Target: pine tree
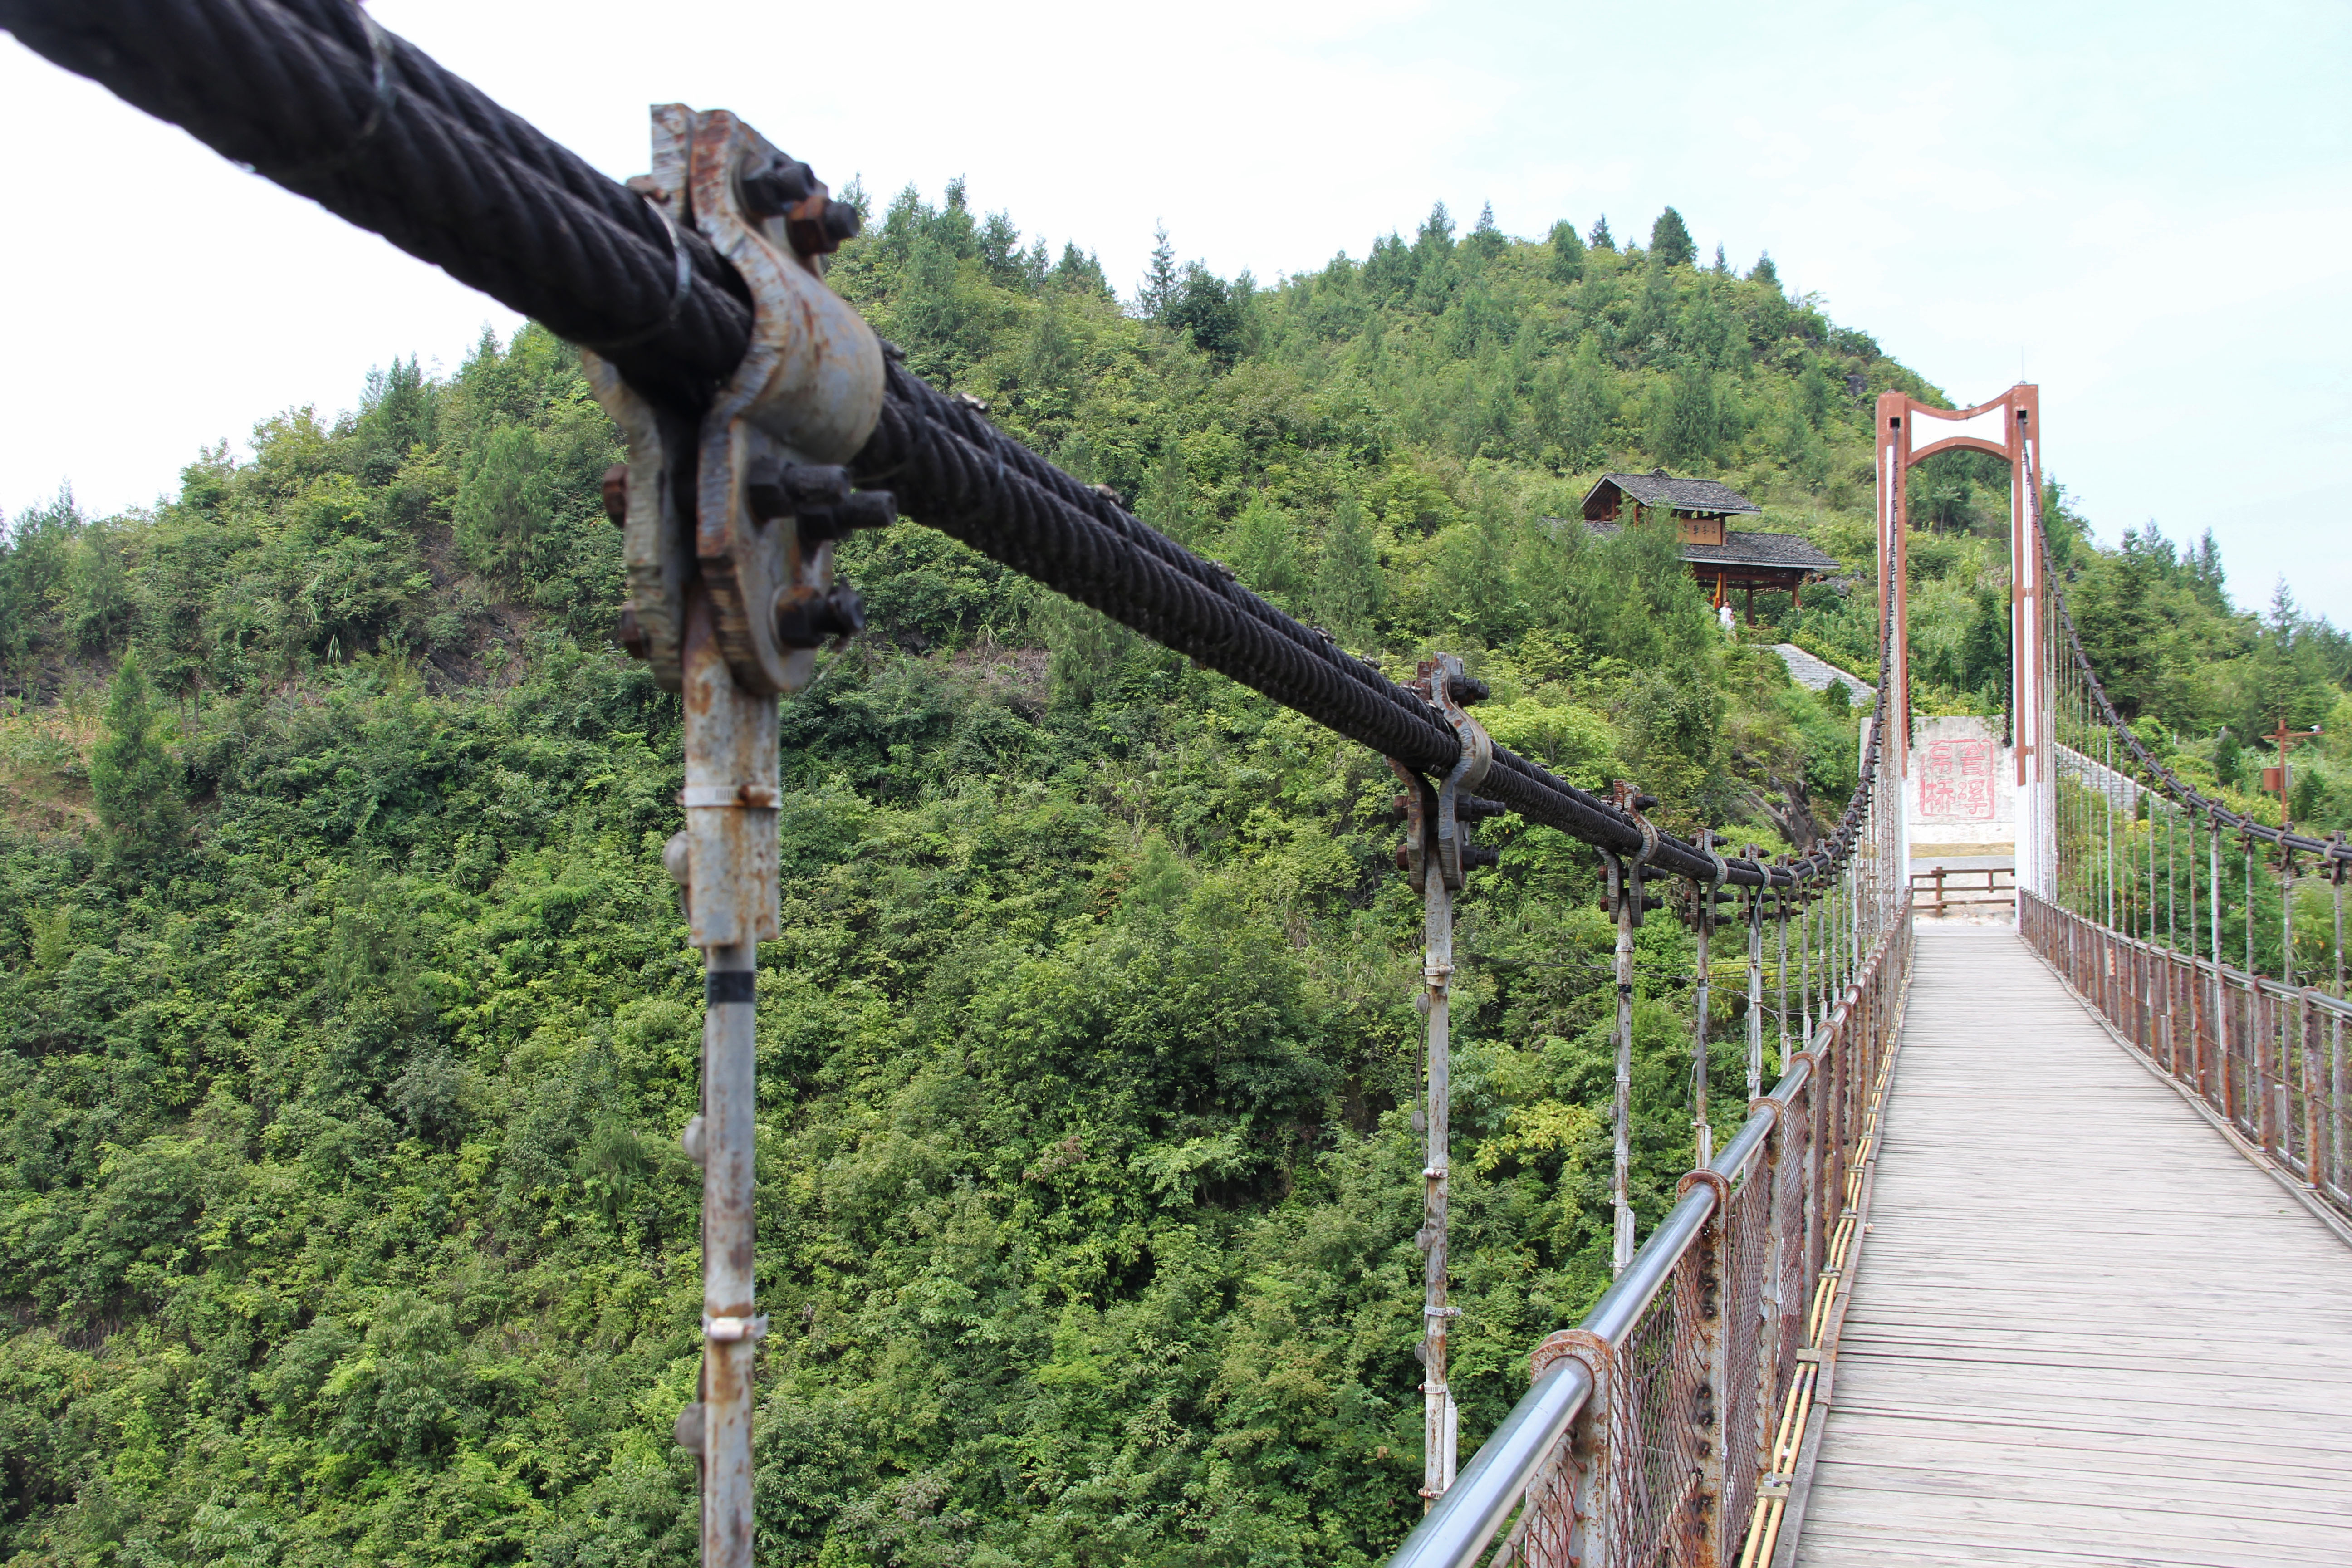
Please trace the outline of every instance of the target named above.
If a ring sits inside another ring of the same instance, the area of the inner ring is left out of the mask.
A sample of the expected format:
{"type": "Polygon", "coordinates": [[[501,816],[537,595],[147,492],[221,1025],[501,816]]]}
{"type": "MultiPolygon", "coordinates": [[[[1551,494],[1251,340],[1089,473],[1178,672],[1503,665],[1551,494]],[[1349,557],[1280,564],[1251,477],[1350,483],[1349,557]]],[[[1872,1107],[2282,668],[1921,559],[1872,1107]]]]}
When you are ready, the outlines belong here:
{"type": "Polygon", "coordinates": [[[1197,260],[1186,264],[1174,294],[1162,317],[1168,325],[1189,335],[1192,343],[1222,368],[1231,367],[1243,349],[1243,308],[1234,289],[1197,260]]]}
{"type": "Polygon", "coordinates": [[[1440,255],[1450,253],[1455,226],[1444,202],[1440,201],[1433,204],[1431,213],[1418,231],[1415,248],[1423,252],[1440,255]]]}
{"type": "Polygon", "coordinates": [[[2332,702],[2331,683],[2315,660],[2316,645],[2309,631],[2312,625],[2295,601],[2284,575],[2275,584],[2269,610],[2258,626],[2252,673],[2260,728],[2265,731],[2283,721],[2289,728],[2307,728],[2323,721],[2332,702]]]}
{"type": "Polygon", "coordinates": [[[1074,241],[1066,242],[1061,256],[1050,276],[1050,281],[1062,289],[1097,296],[1106,300],[1114,300],[1115,296],[1095,254],[1079,251],[1074,241]]]}
{"type": "Polygon", "coordinates": [[[109,849],[117,858],[135,859],[166,847],[179,829],[180,800],[176,772],[161,737],[163,723],[135,647],[126,653],[110,685],[103,721],[104,738],[90,757],[89,774],[93,795],[109,849]]]}
{"type": "Polygon", "coordinates": [[[2191,590],[2200,601],[2215,611],[2225,615],[2231,612],[2225,588],[2226,580],[2217,542],[2210,527],[2204,532],[2198,545],[2184,553],[2191,590]]]}
{"type": "Polygon", "coordinates": [[[2008,649],[2011,628],[2007,607],[1990,585],[1979,583],[1971,594],[1973,614],[1961,643],[1959,687],[1982,693],[1989,707],[1996,707],[2004,700],[2008,672],[2008,649]]]}
{"type": "Polygon", "coordinates": [[[980,258],[993,282],[1004,287],[1020,288],[1025,282],[1019,231],[1007,213],[1002,211],[988,215],[979,232],[980,258]]]}
{"type": "Polygon", "coordinates": [[[1563,283],[1573,282],[1582,278],[1588,255],[1571,223],[1561,221],[1553,226],[1549,238],[1552,253],[1549,271],[1553,280],[1563,283]]]}
{"type": "Polygon", "coordinates": [[[1411,251],[1412,268],[1414,280],[1412,296],[1415,307],[1433,316],[1443,314],[1454,296],[1457,276],[1453,238],[1454,224],[1444,202],[1435,203],[1429,216],[1420,227],[1411,251]]]}
{"type": "Polygon", "coordinates": [[[1417,275],[1417,258],[1398,234],[1392,232],[1375,240],[1363,269],[1365,285],[1377,299],[1391,300],[1410,294],[1417,275]]]}
{"type": "Polygon", "coordinates": [[[976,258],[980,254],[979,228],[969,205],[966,180],[961,175],[949,182],[945,191],[945,205],[926,225],[927,232],[956,258],[976,258]]]}
{"type": "Polygon", "coordinates": [[[1718,277],[1727,277],[1729,273],[1727,253],[1723,245],[1719,243],[1715,251],[1712,271],[1718,277]]]}
{"type": "Polygon", "coordinates": [[[1139,295],[1139,313],[1147,320],[1164,321],[1167,310],[1174,300],[1179,281],[1179,273],[1164,222],[1155,226],[1155,247],[1150,255],[1150,267],[1139,295]]]}
{"type": "Polygon", "coordinates": [[[1260,493],[1245,506],[1228,531],[1223,552],[1244,585],[1277,604],[1287,603],[1302,585],[1298,560],[1298,542],[1291,521],[1278,507],[1260,493]]]}
{"type": "Polygon", "coordinates": [[[1591,249],[1613,252],[1617,249],[1611,233],[1605,213],[1599,217],[1589,234],[1588,242],[1591,249]]]}
{"type": "MultiPolygon", "coordinates": [[[[527,579],[557,503],[551,489],[556,477],[551,473],[535,430],[530,425],[517,424],[496,428],[472,453],[454,502],[455,534],[460,555],[474,571],[504,587],[520,587],[527,579]]],[[[899,334],[912,341],[928,341],[902,317],[899,334]]],[[[950,265],[942,252],[926,243],[922,249],[950,265]]]]}
{"type": "Polygon", "coordinates": [[[1748,276],[1748,281],[1768,285],[1778,291],[1781,287],[1775,266],[1768,252],[1760,255],[1758,262],[1748,276]]]}
{"type": "Polygon", "coordinates": [[[2163,602],[2160,563],[2153,552],[2140,547],[2137,536],[2126,534],[2125,547],[2100,570],[2089,573],[2073,592],[2078,627],[2085,654],[2101,675],[2110,700],[2126,721],[2135,718],[2158,702],[2174,678],[2175,653],[2163,602]]]}
{"type": "Polygon", "coordinates": [[[1580,340],[1571,360],[1562,394],[1561,437],[1564,453],[1579,468],[1600,461],[1606,448],[1609,427],[1618,410],[1614,384],[1595,333],[1588,331],[1580,340]]]}
{"type": "Polygon", "coordinates": [[[2225,726],[2218,731],[2214,752],[2214,768],[2217,781],[2225,786],[2236,787],[2240,785],[2242,765],[2242,747],[2234,733],[2225,726]]]}
{"type": "Polygon", "coordinates": [[[1654,224],[1650,240],[1650,252],[1658,265],[1667,267],[1691,265],[1696,259],[1696,248],[1684,220],[1675,208],[1667,206],[1654,224]]]}
{"type": "Polygon", "coordinates": [[[1327,531],[1311,595],[1316,618],[1345,647],[1362,647],[1370,641],[1383,598],[1383,584],[1374,540],[1361,505],[1353,495],[1345,495],[1327,531]]]}
{"type": "Polygon", "coordinates": [[[1507,242],[1496,226],[1490,202],[1483,205],[1477,222],[1466,242],[1467,247],[1482,258],[1490,259],[1502,252],[1507,242]]]}
{"type": "Polygon", "coordinates": [[[1165,440],[1159,460],[1145,474],[1138,500],[1137,515],[1148,524],[1171,538],[1186,544],[1192,543],[1196,522],[1192,502],[1192,488],[1185,456],[1179,442],[1172,436],[1165,440]]]}
{"type": "Polygon", "coordinates": [[[1680,466],[1716,458],[1725,442],[1728,419],[1716,375],[1703,365],[1685,360],[1663,387],[1653,410],[1649,443],[1654,453],[1666,463],[1680,466]]]}

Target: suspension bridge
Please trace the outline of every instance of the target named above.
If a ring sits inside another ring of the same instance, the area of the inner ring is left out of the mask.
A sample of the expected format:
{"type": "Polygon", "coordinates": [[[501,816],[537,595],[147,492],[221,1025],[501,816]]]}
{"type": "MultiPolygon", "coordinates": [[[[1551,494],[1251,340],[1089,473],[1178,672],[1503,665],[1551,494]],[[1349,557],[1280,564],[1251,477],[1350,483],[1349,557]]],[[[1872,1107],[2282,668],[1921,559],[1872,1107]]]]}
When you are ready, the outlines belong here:
{"type": "Polygon", "coordinates": [[[0,24],[29,47],[575,342],[630,456],[604,484],[628,566],[620,640],[684,701],[684,826],[665,852],[707,965],[701,1107],[683,1142],[704,1173],[702,1375],[676,1436],[698,1458],[707,1568],[751,1568],[752,1376],[766,1322],[753,1296],[753,1004],[756,944],[777,934],[778,698],[809,679],[816,649],[863,625],[830,547],[854,529],[924,522],[1375,751],[1399,776],[1400,866],[1424,903],[1426,1016],[1423,1518],[1394,1564],[1680,1565],[1877,1563],[2260,1563],[2341,1559],[2352,1543],[2352,1265],[2341,891],[2352,848],[2252,818],[2188,786],[2119,719],[2074,633],[2041,528],[2040,395],[2027,384],[1958,412],[1888,394],[1876,405],[1880,658],[1856,788],[1825,840],[1772,860],[1661,830],[1634,784],[1598,796],[1493,742],[1472,715],[1482,686],[1446,655],[1400,684],[999,431],[975,404],[927,387],[823,281],[825,260],[859,222],[809,170],[729,111],[656,107],[648,174],[616,184],[341,0],[0,0],[0,24]],[[1614,1283],[1586,1316],[1532,1346],[1527,1394],[1463,1463],[1447,1369],[1451,934],[1478,822],[1507,812],[1592,847],[1617,928],[1614,1283]],[[1948,785],[1947,754],[1916,747],[1908,681],[1904,478],[1919,458],[1958,447],[2001,457],[2012,471],[2011,743],[1962,759],[2009,801],[2014,889],[2005,924],[1914,920],[1912,858],[1948,785]],[[1702,1020],[1714,943],[1744,949],[1749,1114],[1719,1139],[1702,1119],[1674,1209],[1643,1237],[1629,1198],[1633,934],[1665,888],[1694,925],[1702,1020]],[[2277,888],[2284,974],[2253,970],[2256,882],[2277,888]],[[2296,942],[2295,910],[2333,898],[2333,942],[2296,942]]]}

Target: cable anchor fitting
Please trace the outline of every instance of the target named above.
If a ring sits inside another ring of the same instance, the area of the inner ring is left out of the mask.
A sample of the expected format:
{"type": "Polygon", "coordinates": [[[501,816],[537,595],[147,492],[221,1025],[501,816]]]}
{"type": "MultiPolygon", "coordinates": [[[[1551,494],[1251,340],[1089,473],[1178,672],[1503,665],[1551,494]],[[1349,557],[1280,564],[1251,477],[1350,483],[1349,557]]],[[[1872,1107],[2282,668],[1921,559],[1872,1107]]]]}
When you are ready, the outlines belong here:
{"type": "Polygon", "coordinates": [[[887,492],[854,491],[841,466],[862,447],[880,418],[885,371],[883,346],[865,320],[822,280],[826,254],[856,229],[855,209],[832,201],[824,184],[730,112],[668,104],[653,108],[653,171],[629,183],[675,232],[690,226],[747,285],[754,317],[745,354],[699,420],[646,399],[596,351],[582,352],[593,393],[626,438],[628,463],[604,480],[605,509],[623,528],[629,601],[622,612],[618,639],[671,691],[683,691],[688,595],[698,585],[709,595],[719,644],[736,685],[760,696],[796,691],[813,677],[815,648],[862,630],[864,609],[854,592],[833,582],[832,544],[851,531],[894,521],[897,503],[887,492]]]}

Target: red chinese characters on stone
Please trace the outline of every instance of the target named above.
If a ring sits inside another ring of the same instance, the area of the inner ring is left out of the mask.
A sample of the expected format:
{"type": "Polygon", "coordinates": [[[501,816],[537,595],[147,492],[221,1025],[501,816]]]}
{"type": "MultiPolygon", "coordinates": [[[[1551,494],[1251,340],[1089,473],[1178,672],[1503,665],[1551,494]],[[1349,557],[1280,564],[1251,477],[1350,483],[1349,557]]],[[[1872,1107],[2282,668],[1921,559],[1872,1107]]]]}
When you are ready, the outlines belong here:
{"type": "Polygon", "coordinates": [[[1996,814],[1994,778],[1996,763],[1995,746],[1988,740],[1936,741],[1923,748],[1919,775],[1919,806],[1921,817],[1930,820],[1990,821],[1996,814]]]}

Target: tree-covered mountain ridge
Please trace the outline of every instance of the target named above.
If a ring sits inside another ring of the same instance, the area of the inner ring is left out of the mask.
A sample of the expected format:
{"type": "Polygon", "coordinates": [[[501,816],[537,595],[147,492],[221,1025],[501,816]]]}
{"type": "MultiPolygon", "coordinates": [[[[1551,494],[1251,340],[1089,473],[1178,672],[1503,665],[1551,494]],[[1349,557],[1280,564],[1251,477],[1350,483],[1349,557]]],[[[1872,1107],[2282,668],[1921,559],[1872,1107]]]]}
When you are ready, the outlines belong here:
{"type": "MultiPolygon", "coordinates": [[[[698,1300],[694,1173],[674,1142],[694,1102],[699,972],[658,858],[681,777],[677,704],[610,643],[622,575],[596,487],[617,446],[566,347],[530,328],[441,378],[395,361],[341,417],[292,409],[257,426],[247,459],[207,449],[154,510],[93,519],[64,499],[8,520],[0,586],[0,1553],[12,1563],[676,1563],[693,1559],[692,1468],[667,1434],[694,1382],[698,1300]]],[[[761,953],[761,1303],[760,1523],[763,1561],[836,1563],[1371,1563],[1418,1517],[1417,910],[1393,869],[1382,763],[909,523],[843,548],[874,626],[784,704],[784,937],[761,953]]],[[[1446,218],[1267,287],[1159,257],[1129,300],[1074,247],[1055,257],[951,190],[939,205],[903,194],[838,258],[831,278],[925,375],[1396,673],[1433,648],[1462,653],[1495,690],[1479,713],[1498,738],[1584,785],[1638,779],[1673,826],[1785,848],[1832,816],[1853,784],[1856,731],[1756,645],[1781,636],[1868,667],[1870,400],[1937,392],[1771,275],[1703,263],[1671,212],[1639,248],[1565,225],[1536,242],[1446,218]],[[1724,639],[1659,529],[1599,539],[1566,523],[1598,472],[1660,467],[1721,477],[1853,569],[1755,635],[1724,639]]],[[[1609,941],[1590,852],[1506,818],[1464,905],[1457,1009],[1454,1378],[1472,1443],[1523,1389],[1528,1348],[1581,1311],[1608,1279],[1609,941]]],[[[2086,635],[2130,642],[2135,711],[2190,752],[2247,705],[2341,703],[2340,638],[2284,607],[2257,620],[2228,605],[2215,557],[2137,532],[2107,551],[2062,528],[2086,635]]],[[[1922,472],[1915,620],[1922,690],[1939,705],[1998,710],[2006,486],[1958,461],[1922,472]]],[[[1691,1157],[1689,938],[1662,919],[1642,931],[1634,1138],[1645,1228],[1691,1157]]],[[[1715,987],[1715,1125],[1740,1117],[1743,987],[1715,987]]]]}

